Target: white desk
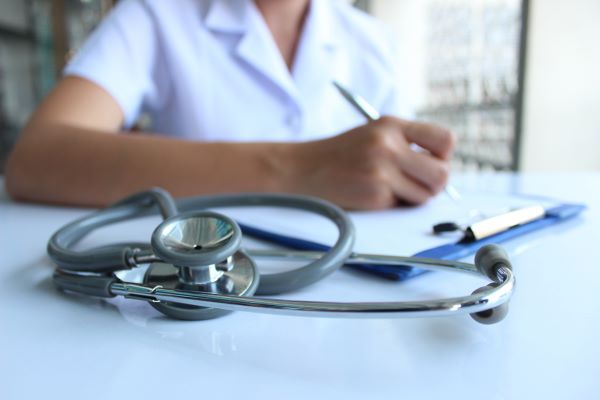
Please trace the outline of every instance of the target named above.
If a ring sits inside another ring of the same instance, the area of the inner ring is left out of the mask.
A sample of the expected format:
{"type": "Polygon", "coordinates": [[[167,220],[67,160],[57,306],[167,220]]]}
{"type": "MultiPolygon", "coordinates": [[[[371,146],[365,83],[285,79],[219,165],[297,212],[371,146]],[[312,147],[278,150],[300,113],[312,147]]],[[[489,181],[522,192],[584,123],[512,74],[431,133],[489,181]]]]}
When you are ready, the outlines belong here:
{"type": "MultiPolygon", "coordinates": [[[[482,326],[467,318],[346,320],[285,317],[238,312],[217,320],[202,322],[186,322],[164,319],[145,303],[121,300],[108,302],[77,298],[55,292],[51,282],[52,265],[45,253],[45,245],[53,230],[88,211],[11,203],[2,191],[0,195],[0,385],[0,399],[65,398],[98,399],[123,398],[177,398],[181,396],[210,399],[227,398],[295,399],[318,398],[364,399],[370,398],[527,399],[600,399],[600,263],[594,252],[600,245],[600,173],[568,175],[484,176],[458,176],[454,182],[460,190],[493,190],[538,193],[586,203],[590,206],[582,217],[506,244],[515,266],[518,283],[507,320],[492,326],[482,326]]],[[[445,294],[445,285],[464,293],[462,275],[431,274],[400,284],[369,277],[342,270],[292,298],[338,297],[345,300],[423,297],[438,297],[445,294]]],[[[116,235],[149,236],[152,223],[128,224],[116,235]]],[[[478,287],[469,281],[469,289],[478,287]]]]}

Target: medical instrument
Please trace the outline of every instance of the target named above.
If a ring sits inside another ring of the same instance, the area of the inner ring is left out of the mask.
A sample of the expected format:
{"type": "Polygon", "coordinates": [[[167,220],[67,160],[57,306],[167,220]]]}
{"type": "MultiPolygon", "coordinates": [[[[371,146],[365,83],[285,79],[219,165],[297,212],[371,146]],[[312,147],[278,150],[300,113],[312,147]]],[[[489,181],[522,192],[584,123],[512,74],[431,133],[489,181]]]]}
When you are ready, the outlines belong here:
{"type": "MultiPolygon", "coordinates": [[[[359,95],[351,92],[337,81],[333,81],[333,84],[347,101],[369,121],[377,121],[380,117],[380,113],[365,99],[359,95]]],[[[445,193],[453,200],[458,202],[462,199],[459,191],[454,186],[447,184],[444,188],[445,193]]]]}
{"type": "Polygon", "coordinates": [[[108,298],[120,295],[130,299],[147,301],[163,314],[177,319],[196,320],[211,319],[235,310],[280,314],[337,317],[410,317],[443,316],[469,313],[476,321],[486,324],[498,322],[506,315],[510,298],[516,285],[509,258],[499,246],[487,246],[478,251],[474,264],[426,258],[374,255],[353,253],[354,229],[351,220],[340,208],[323,200],[304,196],[277,194],[246,194],[194,197],[175,200],[161,188],[135,194],[113,205],[77,220],[59,229],[48,241],[48,255],[58,266],[52,278],[56,287],[64,291],[108,298]],[[483,276],[492,282],[467,296],[425,301],[395,302],[360,302],[356,303],[288,300],[253,296],[278,294],[299,289],[318,281],[335,271],[344,263],[372,263],[385,264],[392,268],[399,265],[467,273],[483,276]],[[332,221],[338,229],[338,239],[328,252],[284,251],[247,251],[240,248],[242,236],[239,226],[230,218],[207,208],[258,206],[293,208],[318,214],[332,221]],[[119,222],[159,213],[164,219],[152,233],[150,243],[118,243],[85,250],[74,250],[76,243],[96,229],[119,222]],[[272,274],[259,274],[255,260],[260,258],[291,260],[303,260],[308,263],[298,269],[272,274]],[[149,264],[142,283],[127,282],[118,278],[114,273],[149,264]]]}

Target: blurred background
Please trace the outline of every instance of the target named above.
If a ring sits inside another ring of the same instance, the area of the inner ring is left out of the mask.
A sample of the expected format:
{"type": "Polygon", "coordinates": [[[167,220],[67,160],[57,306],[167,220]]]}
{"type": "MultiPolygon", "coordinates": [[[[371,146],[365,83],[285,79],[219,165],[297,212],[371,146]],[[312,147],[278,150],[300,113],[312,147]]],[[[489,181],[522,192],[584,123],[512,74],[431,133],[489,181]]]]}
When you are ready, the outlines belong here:
{"type": "MultiPolygon", "coordinates": [[[[370,13],[388,25],[395,36],[402,82],[414,108],[417,119],[436,122],[451,128],[459,138],[453,170],[546,171],[600,170],[600,0],[358,0],[354,5],[370,13]]],[[[117,0],[0,0],[0,170],[21,128],[38,103],[54,85],[63,65],[117,0]]]]}

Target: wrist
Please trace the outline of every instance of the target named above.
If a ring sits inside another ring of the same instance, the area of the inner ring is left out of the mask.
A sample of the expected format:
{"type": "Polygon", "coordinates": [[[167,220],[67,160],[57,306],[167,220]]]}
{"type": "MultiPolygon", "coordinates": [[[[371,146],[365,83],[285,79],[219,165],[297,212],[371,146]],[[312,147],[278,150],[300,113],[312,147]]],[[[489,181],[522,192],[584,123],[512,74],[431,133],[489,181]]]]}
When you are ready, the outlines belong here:
{"type": "Polygon", "coordinates": [[[296,193],[300,192],[301,173],[300,162],[301,158],[299,153],[302,143],[272,143],[267,150],[268,154],[266,154],[265,159],[268,163],[269,174],[272,178],[270,181],[270,191],[282,193],[296,193]]]}

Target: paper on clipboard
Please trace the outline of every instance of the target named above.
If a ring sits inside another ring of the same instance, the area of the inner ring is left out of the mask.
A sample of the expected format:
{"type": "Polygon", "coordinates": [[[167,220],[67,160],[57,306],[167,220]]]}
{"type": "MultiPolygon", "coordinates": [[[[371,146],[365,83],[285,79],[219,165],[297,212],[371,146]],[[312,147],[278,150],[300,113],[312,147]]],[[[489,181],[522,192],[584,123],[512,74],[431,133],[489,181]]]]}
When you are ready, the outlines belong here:
{"type": "MultiPolygon", "coordinates": [[[[463,193],[462,201],[456,202],[441,194],[424,205],[417,207],[403,207],[380,211],[350,212],[356,231],[356,239],[355,250],[359,252],[370,253],[411,255],[425,249],[446,244],[460,239],[460,234],[436,236],[432,232],[433,225],[446,221],[468,224],[484,217],[489,217],[514,209],[536,204],[548,208],[557,205],[557,201],[508,195],[463,193]]],[[[321,217],[299,211],[274,208],[259,209],[251,208],[239,209],[228,209],[227,213],[240,222],[273,232],[329,245],[335,241],[337,230],[333,224],[321,217]]]]}

